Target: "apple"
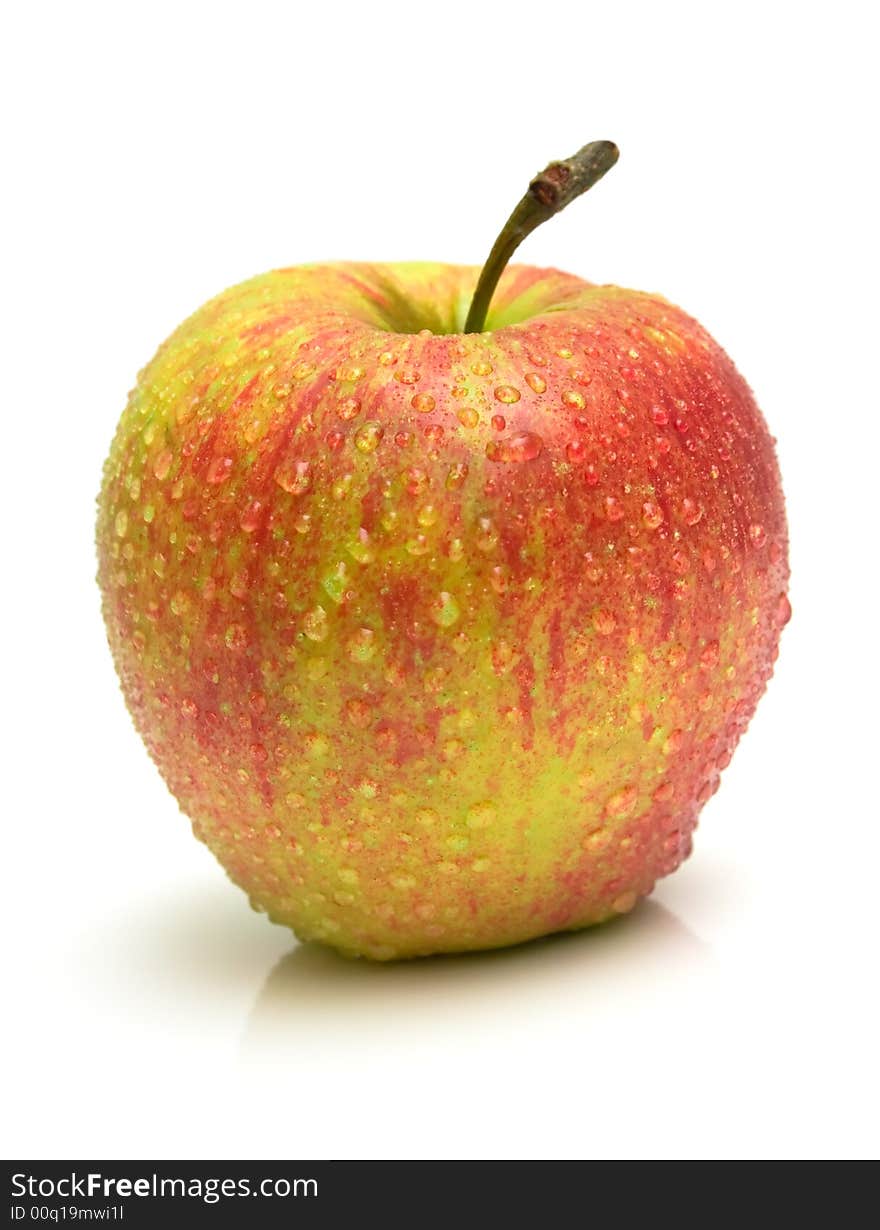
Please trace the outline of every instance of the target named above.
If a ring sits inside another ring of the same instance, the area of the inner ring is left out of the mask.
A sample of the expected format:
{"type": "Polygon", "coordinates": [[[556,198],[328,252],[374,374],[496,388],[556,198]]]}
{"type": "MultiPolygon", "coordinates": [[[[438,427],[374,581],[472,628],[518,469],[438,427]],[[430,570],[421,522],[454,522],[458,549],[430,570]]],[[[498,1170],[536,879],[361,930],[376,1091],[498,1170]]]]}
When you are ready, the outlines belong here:
{"type": "Polygon", "coordinates": [[[258,909],[306,938],[378,960],[506,945],[622,915],[689,854],[699,811],[714,792],[773,669],[781,627],[789,619],[786,522],[773,442],[755,400],[728,357],[696,321],[658,296],[588,282],[558,270],[506,265],[520,238],[599,178],[618,156],[614,145],[598,141],[535,178],[482,270],[433,264],[328,263],[276,270],[229,289],[198,310],[165,343],[137,379],[106,461],[97,526],[99,577],[109,642],[133,722],[191,825],[258,909]]]}

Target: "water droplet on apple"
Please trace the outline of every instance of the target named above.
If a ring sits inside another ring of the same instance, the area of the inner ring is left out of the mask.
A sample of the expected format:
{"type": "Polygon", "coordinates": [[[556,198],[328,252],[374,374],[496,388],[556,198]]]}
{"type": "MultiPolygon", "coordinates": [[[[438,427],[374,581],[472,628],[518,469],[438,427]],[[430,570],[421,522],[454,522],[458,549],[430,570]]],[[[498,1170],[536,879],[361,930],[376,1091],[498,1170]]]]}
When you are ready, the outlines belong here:
{"type": "Polygon", "coordinates": [[[674,729],[665,740],[662,746],[662,751],[664,755],[672,755],[680,749],[684,741],[684,732],[680,729],[674,729]]]}
{"type": "Polygon", "coordinates": [[[340,401],[337,406],[336,410],[337,416],[346,421],[353,419],[360,412],[361,406],[360,400],[354,397],[347,397],[340,401]]]}
{"type": "Polygon", "coordinates": [[[546,390],[546,382],[540,374],[533,372],[528,372],[524,378],[526,383],[532,391],[538,394],[543,394],[546,390]]]}
{"type": "Polygon", "coordinates": [[[427,414],[434,410],[436,405],[435,399],[432,395],[425,393],[420,393],[413,396],[411,403],[412,407],[419,413],[427,414]]]}
{"type": "Polygon", "coordinates": [[[492,551],[498,543],[499,537],[497,529],[489,517],[480,517],[478,521],[476,541],[476,545],[479,550],[484,553],[488,553],[492,551]]]}
{"type": "Polygon", "coordinates": [[[470,845],[469,839],[462,835],[452,835],[446,839],[445,844],[447,848],[455,852],[462,853],[468,850],[470,845]]]}
{"type": "Polygon", "coordinates": [[[410,495],[417,496],[426,490],[430,484],[430,480],[426,471],[420,467],[416,466],[411,466],[405,471],[406,489],[410,495]]]}
{"type": "Polygon", "coordinates": [[[235,652],[242,651],[248,645],[249,637],[246,629],[241,623],[234,623],[229,625],[226,629],[224,638],[227,648],[235,652]]]}
{"type": "Polygon", "coordinates": [[[754,523],[749,526],[748,534],[752,544],[756,549],[760,549],[765,546],[767,539],[767,535],[766,531],[762,525],[758,523],[754,523]]]}
{"type": "Polygon", "coordinates": [[[697,793],[696,800],[699,805],[704,805],[716,790],[720,780],[717,777],[706,780],[701,786],[697,793]]]}
{"type": "Polygon", "coordinates": [[[243,433],[245,441],[249,444],[254,444],[259,438],[263,429],[263,422],[259,417],[255,417],[247,421],[243,426],[243,433]]]}
{"type": "Polygon", "coordinates": [[[321,583],[324,590],[335,604],[342,604],[346,597],[348,584],[348,575],[345,563],[340,561],[332,571],[324,577],[321,583]]]}
{"type": "Polygon", "coordinates": [[[700,521],[703,515],[703,509],[697,502],[687,497],[682,500],[681,511],[682,520],[689,525],[695,525],[700,521]]]}
{"type": "Polygon", "coordinates": [[[622,520],[625,514],[625,510],[620,500],[613,496],[609,496],[604,500],[605,509],[605,513],[608,520],[613,522],[622,520]]]}
{"type": "Polygon", "coordinates": [[[240,599],[244,599],[249,594],[250,578],[246,569],[237,569],[230,578],[229,589],[232,595],[240,599]]]}
{"type": "Polygon", "coordinates": [[[777,600],[774,615],[776,624],[781,627],[788,623],[792,615],[792,608],[789,600],[786,594],[780,594],[777,600]]]}
{"type": "Polygon", "coordinates": [[[495,803],[491,800],[483,800],[471,806],[468,810],[466,818],[466,824],[468,828],[478,830],[485,829],[491,826],[497,817],[497,809],[495,803]]]}
{"type": "Polygon", "coordinates": [[[705,646],[700,655],[700,660],[701,664],[704,669],[711,669],[718,665],[720,654],[720,645],[717,640],[713,640],[705,646]]]}
{"type": "Polygon", "coordinates": [[[520,391],[511,385],[500,385],[495,388],[494,393],[495,399],[504,404],[512,404],[518,402],[521,396],[520,391]]]}
{"type": "Polygon", "coordinates": [[[289,459],[281,463],[274,475],[274,480],[277,485],[290,494],[299,495],[306,493],[311,485],[310,463],[305,460],[289,459]]]}
{"type": "Polygon", "coordinates": [[[121,538],[125,537],[128,529],[128,513],[124,510],[120,510],[115,517],[114,525],[116,535],[121,538]]]}
{"type": "Polygon", "coordinates": [[[657,529],[664,522],[664,516],[662,511],[656,503],[649,501],[643,502],[643,514],[642,518],[644,526],[651,530],[657,529]]]}
{"type": "Polygon", "coordinates": [[[628,785],[611,795],[606,802],[604,812],[607,817],[616,818],[628,815],[633,811],[638,799],[638,789],[632,785],[628,785]]]}
{"type": "Polygon", "coordinates": [[[690,561],[686,552],[679,550],[672,553],[670,560],[673,570],[680,576],[686,575],[690,568],[690,561]]]}
{"type": "Polygon", "coordinates": [[[347,648],[349,657],[354,661],[364,663],[370,661],[376,654],[375,634],[372,629],[361,627],[348,639],[347,648]]]}
{"type": "Polygon", "coordinates": [[[253,499],[246,507],[241,516],[239,524],[241,529],[246,533],[252,533],[256,531],[261,523],[263,508],[262,502],[257,499],[253,499]]]}
{"type": "Polygon", "coordinates": [[[417,522],[423,528],[428,528],[436,523],[438,516],[437,508],[432,503],[421,507],[417,513],[417,522]]]}
{"type": "Polygon", "coordinates": [[[233,458],[226,456],[222,457],[215,457],[211,462],[206,473],[206,480],[209,484],[218,485],[224,482],[228,478],[231,473],[233,465],[233,458]]]}
{"type": "Polygon", "coordinates": [[[153,464],[153,473],[156,479],[160,481],[164,480],[170,471],[173,460],[173,455],[170,449],[164,449],[155,458],[153,464]]]}
{"type": "Polygon", "coordinates": [[[508,579],[505,570],[500,566],[495,565],[492,569],[490,575],[490,583],[493,590],[500,595],[506,594],[508,587],[508,579]]]}
{"type": "Polygon", "coordinates": [[[191,604],[188,595],[182,590],[178,590],[172,596],[169,605],[173,614],[179,617],[183,617],[189,612],[191,604]]]}
{"type": "Polygon", "coordinates": [[[348,543],[346,549],[351,557],[361,564],[365,565],[374,562],[375,554],[368,531],[360,526],[354,539],[348,543]]]}
{"type": "Polygon", "coordinates": [[[536,433],[527,431],[515,433],[507,437],[491,441],[487,444],[485,452],[488,459],[499,463],[522,463],[534,460],[539,457],[543,449],[543,439],[536,433]]]}
{"type": "Polygon", "coordinates": [[[425,535],[421,534],[416,534],[407,541],[405,550],[411,555],[418,557],[427,553],[430,548],[430,545],[425,535]]]}
{"type": "Polygon", "coordinates": [[[326,611],[320,605],[305,614],[302,623],[303,631],[307,638],[315,642],[320,642],[326,639],[329,629],[326,611]]]}
{"type": "Polygon", "coordinates": [[[449,627],[456,623],[460,617],[460,609],[454,597],[446,591],[440,593],[432,608],[432,619],[441,627],[449,627]]]}
{"type": "Polygon", "coordinates": [[[355,445],[360,452],[367,454],[374,452],[378,447],[384,434],[384,429],[380,423],[373,421],[365,423],[356,433],[354,439],[355,445]]]}

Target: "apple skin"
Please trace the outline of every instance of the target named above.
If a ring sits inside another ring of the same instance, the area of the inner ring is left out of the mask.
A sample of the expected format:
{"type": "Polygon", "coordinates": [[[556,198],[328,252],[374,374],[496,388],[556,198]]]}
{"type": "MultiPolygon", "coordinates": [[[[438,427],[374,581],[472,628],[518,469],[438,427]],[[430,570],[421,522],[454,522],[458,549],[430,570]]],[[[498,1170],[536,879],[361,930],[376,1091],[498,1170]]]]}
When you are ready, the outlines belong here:
{"type": "Polygon", "coordinates": [[[99,579],[109,640],[128,707],[151,755],[193,827],[256,907],[305,938],[377,959],[496,947],[624,914],[690,854],[693,830],[770,677],[788,607],[787,531],[774,445],[752,394],[723,351],[694,320],[659,297],[583,281],[558,271],[513,266],[502,277],[484,334],[459,333],[479,270],[428,264],[351,264],[283,268],[236,286],[203,306],[172,335],[137,379],[106,462],[98,516],[99,579]]]}

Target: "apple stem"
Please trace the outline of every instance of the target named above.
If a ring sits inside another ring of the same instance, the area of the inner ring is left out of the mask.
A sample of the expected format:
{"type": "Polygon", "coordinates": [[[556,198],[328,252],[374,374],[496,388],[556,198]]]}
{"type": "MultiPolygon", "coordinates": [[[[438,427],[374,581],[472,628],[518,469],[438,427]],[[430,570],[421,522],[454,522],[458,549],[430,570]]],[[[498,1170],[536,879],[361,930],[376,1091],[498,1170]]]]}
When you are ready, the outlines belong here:
{"type": "Polygon", "coordinates": [[[463,330],[467,333],[481,332],[484,328],[491,300],[501,275],[518,246],[534,230],[595,184],[617,161],[619,154],[617,146],[610,141],[595,141],[585,146],[569,159],[551,163],[531,181],[526,193],[513,211],[496,240],[480,275],[463,330]]]}

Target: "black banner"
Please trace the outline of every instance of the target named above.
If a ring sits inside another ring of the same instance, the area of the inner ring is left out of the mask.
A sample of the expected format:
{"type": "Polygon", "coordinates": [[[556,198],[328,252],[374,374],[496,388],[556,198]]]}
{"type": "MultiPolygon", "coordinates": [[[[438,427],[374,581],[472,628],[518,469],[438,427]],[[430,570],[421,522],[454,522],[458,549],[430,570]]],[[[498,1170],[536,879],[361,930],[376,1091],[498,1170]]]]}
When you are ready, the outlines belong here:
{"type": "MultiPolygon", "coordinates": [[[[185,1225],[191,1227],[328,1225],[415,1225],[448,1217],[457,1225],[482,1224],[489,1214],[491,1224],[541,1222],[551,1217],[580,1224],[641,1224],[652,1217],[704,1224],[714,1222],[721,1196],[698,1182],[689,1188],[677,1165],[652,1167],[649,1183],[632,1182],[621,1163],[445,1161],[182,1162],[56,1162],[19,1161],[6,1163],[6,1222],[14,1226],[55,1225],[146,1227],[185,1225]]],[[[772,1179],[765,1164],[757,1183],[722,1184],[725,1216],[765,1217],[775,1210],[789,1222],[796,1208],[809,1199],[811,1213],[839,1217],[846,1205],[858,1202],[853,1182],[824,1184],[814,1166],[772,1179]]]]}

